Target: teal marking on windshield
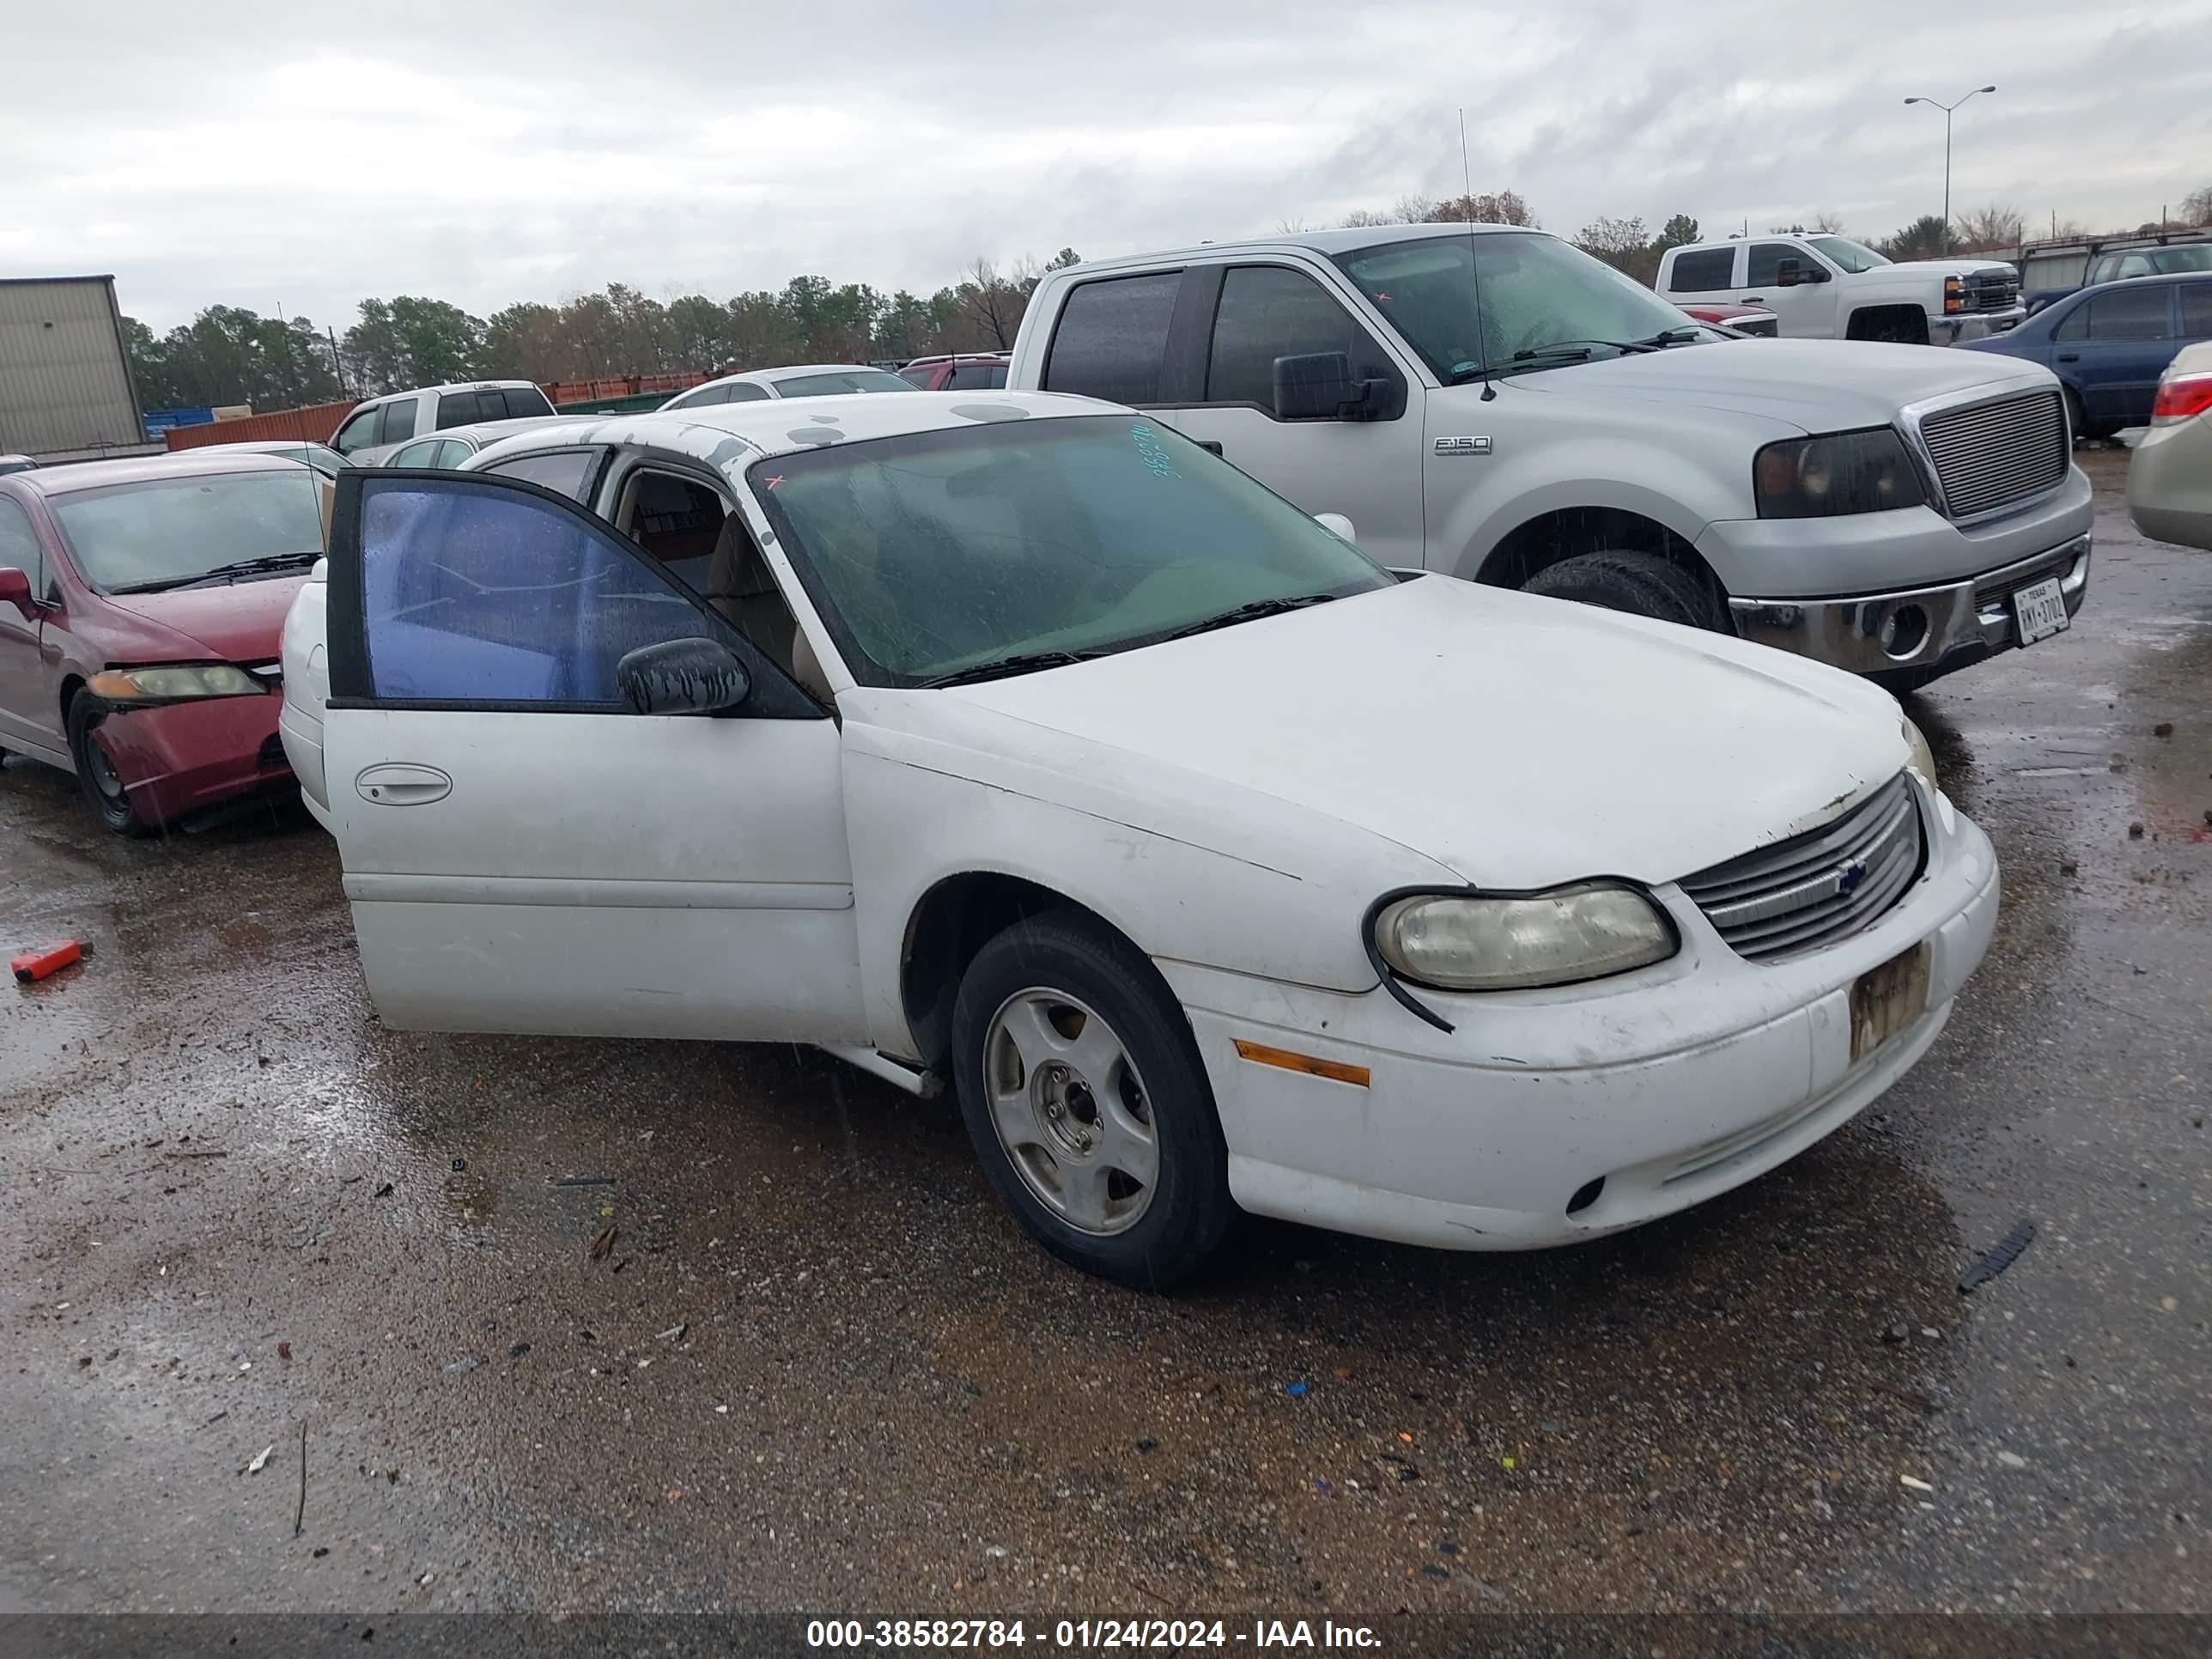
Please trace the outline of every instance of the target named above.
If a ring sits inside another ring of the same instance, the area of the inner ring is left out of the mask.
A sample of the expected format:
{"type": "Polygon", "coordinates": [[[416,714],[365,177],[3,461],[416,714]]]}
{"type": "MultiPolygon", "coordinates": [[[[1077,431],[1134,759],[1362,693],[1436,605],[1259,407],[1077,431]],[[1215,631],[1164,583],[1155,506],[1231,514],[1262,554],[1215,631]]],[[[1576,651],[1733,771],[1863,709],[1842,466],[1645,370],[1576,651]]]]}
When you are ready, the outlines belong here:
{"type": "Polygon", "coordinates": [[[1133,441],[1148,471],[1155,477],[1165,478],[1179,478],[1172,459],[1159,441],[1156,430],[1147,424],[1139,423],[1130,429],[1133,441]]]}

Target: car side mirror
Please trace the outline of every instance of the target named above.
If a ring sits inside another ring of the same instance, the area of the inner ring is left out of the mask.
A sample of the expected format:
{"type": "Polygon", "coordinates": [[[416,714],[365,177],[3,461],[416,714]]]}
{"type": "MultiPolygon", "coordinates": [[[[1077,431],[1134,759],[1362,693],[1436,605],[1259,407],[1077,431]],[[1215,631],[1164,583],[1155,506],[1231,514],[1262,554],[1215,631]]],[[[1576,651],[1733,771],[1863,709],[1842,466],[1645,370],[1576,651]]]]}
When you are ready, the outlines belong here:
{"type": "Polygon", "coordinates": [[[1273,386],[1275,413],[1279,419],[1324,419],[1360,421],[1378,418],[1389,382],[1378,380],[1353,380],[1349,355],[1341,351],[1279,356],[1273,362],[1273,386]]]}
{"type": "Polygon", "coordinates": [[[666,641],[638,648],[625,654],[617,665],[617,690],[629,711],[639,714],[710,714],[736,708],[748,698],[751,689],[750,673],[734,653],[717,640],[691,638],[666,641]]]}
{"type": "Polygon", "coordinates": [[[1356,546],[1357,543],[1354,524],[1349,518],[1340,514],[1323,512],[1313,515],[1316,521],[1346,542],[1356,546]]]}
{"type": "Polygon", "coordinates": [[[28,577],[22,569],[0,568],[0,605],[11,603],[27,614],[34,604],[28,577]]]}

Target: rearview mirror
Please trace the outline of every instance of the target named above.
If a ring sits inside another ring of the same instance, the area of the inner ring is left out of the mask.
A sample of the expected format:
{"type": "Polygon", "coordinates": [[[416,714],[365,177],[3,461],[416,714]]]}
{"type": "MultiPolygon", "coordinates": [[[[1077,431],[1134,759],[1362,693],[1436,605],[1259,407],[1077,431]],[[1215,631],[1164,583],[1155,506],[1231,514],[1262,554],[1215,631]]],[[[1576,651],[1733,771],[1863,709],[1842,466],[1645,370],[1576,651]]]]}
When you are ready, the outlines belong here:
{"type": "Polygon", "coordinates": [[[710,714],[734,708],[744,702],[751,689],[749,672],[733,652],[717,641],[691,637],[636,648],[623,656],[617,666],[617,690],[630,712],[640,714],[710,714]]]}
{"type": "Polygon", "coordinates": [[[34,604],[27,575],[21,568],[0,568],[0,604],[11,603],[27,613],[34,604]]]}
{"type": "Polygon", "coordinates": [[[1370,420],[1381,413],[1381,394],[1389,384],[1381,380],[1353,380],[1349,355],[1341,351],[1279,356],[1273,362],[1273,388],[1275,415],[1281,419],[1370,420]]]}

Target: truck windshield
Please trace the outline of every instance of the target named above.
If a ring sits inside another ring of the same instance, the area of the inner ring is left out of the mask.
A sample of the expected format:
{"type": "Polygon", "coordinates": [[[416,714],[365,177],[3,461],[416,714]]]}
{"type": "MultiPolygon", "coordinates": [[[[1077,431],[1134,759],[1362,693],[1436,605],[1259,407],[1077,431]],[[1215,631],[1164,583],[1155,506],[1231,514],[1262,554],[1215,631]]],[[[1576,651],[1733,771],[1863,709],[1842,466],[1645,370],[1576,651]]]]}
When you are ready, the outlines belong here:
{"type": "Polygon", "coordinates": [[[1336,264],[1445,384],[1510,365],[1518,353],[1540,353],[1553,345],[1586,349],[1585,356],[1608,357],[1675,333],[1683,341],[1717,338],[1649,289],[1558,238],[1538,232],[1481,232],[1463,235],[1411,237],[1334,256],[1336,264]]]}
{"type": "Polygon", "coordinates": [[[102,592],[149,591],[193,581],[216,569],[258,561],[264,568],[251,574],[283,574],[285,564],[304,568],[323,552],[322,485],[312,471],[284,465],[269,471],[192,476],[56,495],[52,506],[82,576],[102,592]]]}
{"type": "Polygon", "coordinates": [[[1392,577],[1352,546],[1224,461],[1153,419],[1121,415],[992,421],[770,457],[750,466],[746,477],[855,677],[870,685],[912,686],[944,679],[991,678],[1149,644],[1176,634],[1394,586],[1392,577]]]}
{"type": "Polygon", "coordinates": [[[1872,249],[1842,236],[1823,234],[1806,238],[1808,244],[1847,273],[1856,274],[1892,262],[1872,249]]]}

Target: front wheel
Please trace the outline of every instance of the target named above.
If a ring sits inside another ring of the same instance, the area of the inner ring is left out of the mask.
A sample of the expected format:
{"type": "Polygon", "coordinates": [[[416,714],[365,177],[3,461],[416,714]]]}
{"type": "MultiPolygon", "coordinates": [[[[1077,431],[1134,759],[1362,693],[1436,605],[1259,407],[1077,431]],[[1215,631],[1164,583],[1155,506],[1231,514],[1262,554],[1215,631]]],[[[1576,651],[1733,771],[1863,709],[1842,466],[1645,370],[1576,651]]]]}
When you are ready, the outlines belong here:
{"type": "Polygon", "coordinates": [[[71,701],[66,719],[67,737],[77,777],[86,796],[109,831],[134,838],[152,834],[153,827],[133,807],[112,760],[93,735],[107,714],[105,707],[88,690],[80,690],[71,701]]]}
{"type": "Polygon", "coordinates": [[[1540,570],[1523,585],[1525,591],[1714,631],[1729,631],[1725,610],[1708,583],[1697,573],[1650,554],[1621,551],[1600,551],[1572,556],[1540,570]]]}
{"type": "Polygon", "coordinates": [[[993,1187],[1034,1237],[1064,1261],[1102,1277],[1142,1288],[1164,1288],[1197,1271],[1218,1244],[1237,1212],[1227,1188],[1225,1148],[1209,1083],[1184,1014],[1150,962],[1126,940],[1088,916],[1060,911],[1016,922],[983,945],[963,975],[953,1011],[954,1070],[964,1121],[993,1187]]]}

